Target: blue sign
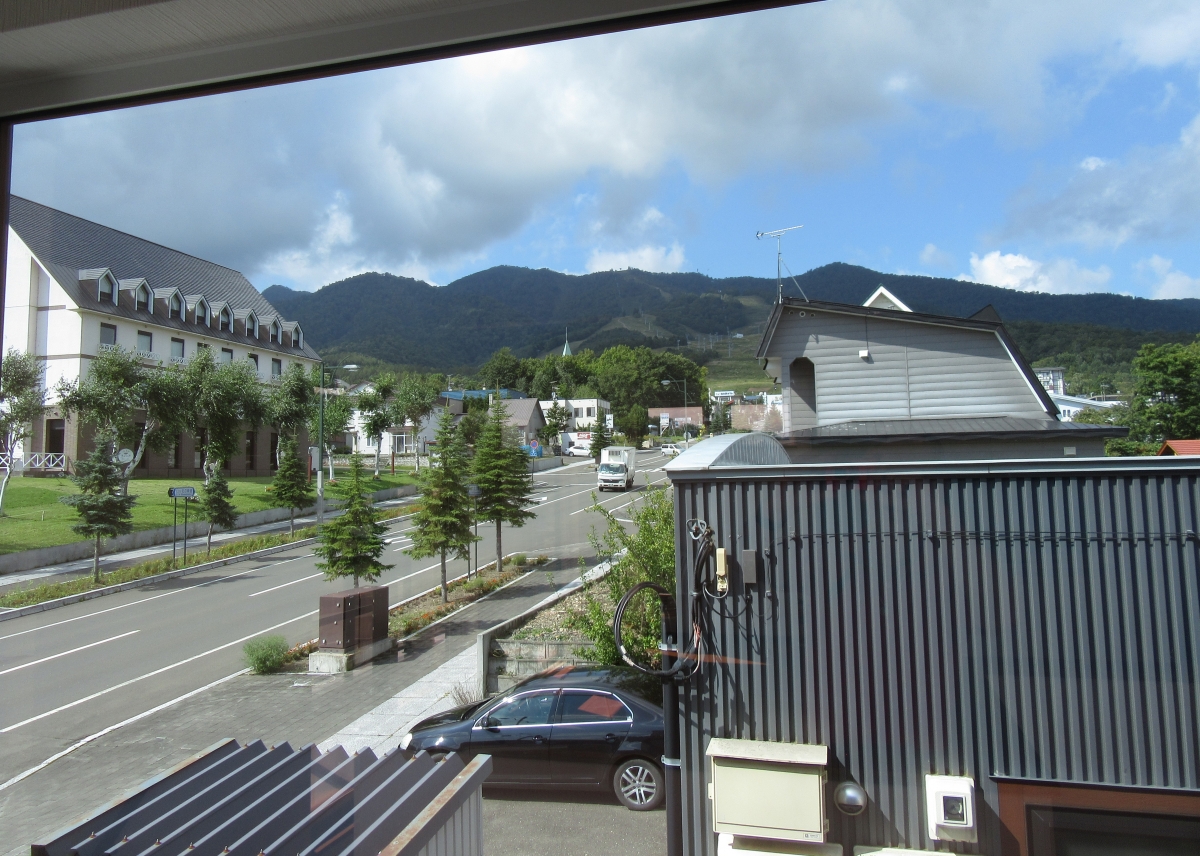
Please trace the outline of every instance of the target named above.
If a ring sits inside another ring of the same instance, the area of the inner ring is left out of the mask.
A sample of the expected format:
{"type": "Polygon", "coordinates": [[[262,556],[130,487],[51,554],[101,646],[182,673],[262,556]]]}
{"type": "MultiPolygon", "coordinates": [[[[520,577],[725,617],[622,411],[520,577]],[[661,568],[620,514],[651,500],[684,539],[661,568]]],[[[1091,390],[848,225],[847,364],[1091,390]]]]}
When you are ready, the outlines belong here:
{"type": "Polygon", "coordinates": [[[169,489],[169,497],[174,498],[194,498],[196,495],[196,487],[186,486],[184,487],[175,487],[169,489]]]}

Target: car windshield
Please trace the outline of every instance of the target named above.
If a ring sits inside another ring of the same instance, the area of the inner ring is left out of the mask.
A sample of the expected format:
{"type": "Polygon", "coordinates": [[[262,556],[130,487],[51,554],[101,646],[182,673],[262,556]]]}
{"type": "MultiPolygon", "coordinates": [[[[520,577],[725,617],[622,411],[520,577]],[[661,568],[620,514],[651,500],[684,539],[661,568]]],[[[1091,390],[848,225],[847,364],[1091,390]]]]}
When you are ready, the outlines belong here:
{"type": "Polygon", "coordinates": [[[599,472],[603,474],[622,474],[626,472],[625,465],[621,464],[608,463],[600,464],[599,472]]]}

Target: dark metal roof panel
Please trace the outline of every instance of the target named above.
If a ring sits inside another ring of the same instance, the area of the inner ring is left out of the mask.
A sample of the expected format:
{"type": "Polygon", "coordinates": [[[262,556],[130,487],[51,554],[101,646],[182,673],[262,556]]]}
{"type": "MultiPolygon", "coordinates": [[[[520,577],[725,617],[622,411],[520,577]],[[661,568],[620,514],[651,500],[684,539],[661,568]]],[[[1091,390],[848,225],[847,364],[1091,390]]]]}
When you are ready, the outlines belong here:
{"type": "Polygon", "coordinates": [[[847,441],[866,439],[885,442],[891,440],[922,441],[931,442],[947,439],[1009,439],[1016,440],[1049,435],[1104,437],[1125,437],[1129,430],[1121,426],[1063,422],[1048,418],[1040,419],[1005,416],[982,416],[915,419],[855,420],[802,429],[777,436],[784,446],[811,443],[847,441]]]}

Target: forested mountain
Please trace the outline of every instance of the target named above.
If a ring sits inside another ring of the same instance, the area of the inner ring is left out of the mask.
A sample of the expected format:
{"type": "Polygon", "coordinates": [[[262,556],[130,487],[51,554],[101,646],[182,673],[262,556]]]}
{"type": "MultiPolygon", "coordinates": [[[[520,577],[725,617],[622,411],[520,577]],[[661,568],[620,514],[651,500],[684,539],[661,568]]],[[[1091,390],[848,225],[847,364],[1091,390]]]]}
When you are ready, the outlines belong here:
{"type": "MultiPolygon", "coordinates": [[[[628,269],[577,276],[550,271],[501,266],[475,273],[442,287],[390,274],[365,273],[308,293],[273,285],[263,293],[286,318],[301,322],[311,343],[319,350],[367,355],[394,365],[469,373],[500,347],[509,346],[517,356],[532,356],[561,349],[565,328],[569,328],[572,348],[589,347],[597,351],[614,344],[676,345],[676,341],[739,330],[751,337],[765,320],[777,291],[774,280],[746,277],[715,279],[696,273],[659,274],[628,269]]],[[[1058,330],[1059,325],[1093,325],[1137,331],[1160,331],[1144,340],[1189,340],[1200,330],[1200,299],[1152,300],[1109,294],[1063,295],[1024,292],[948,279],[878,273],[862,267],[838,263],[817,268],[796,278],[810,299],[861,304],[881,283],[916,311],[967,317],[990,303],[1007,322],[1041,322],[1024,331],[1052,346],[1056,337],[1065,336],[1063,351],[1079,352],[1082,359],[1102,359],[1104,350],[1118,343],[1128,350],[1140,336],[1119,334],[1112,342],[1099,342],[1084,328],[1058,330]]],[[[786,280],[785,295],[800,296],[795,284],[786,280]]]]}

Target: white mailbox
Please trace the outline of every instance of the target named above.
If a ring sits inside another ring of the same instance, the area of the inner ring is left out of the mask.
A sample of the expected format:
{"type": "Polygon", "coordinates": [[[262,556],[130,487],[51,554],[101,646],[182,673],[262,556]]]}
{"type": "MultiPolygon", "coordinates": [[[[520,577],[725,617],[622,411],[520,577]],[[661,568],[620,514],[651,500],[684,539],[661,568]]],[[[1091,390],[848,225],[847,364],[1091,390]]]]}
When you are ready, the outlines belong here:
{"type": "Polygon", "coordinates": [[[712,802],[713,832],[733,835],[787,841],[824,842],[826,833],[825,792],[828,751],[826,746],[733,739],[711,738],[706,751],[709,761],[709,795],[712,802]]]}

